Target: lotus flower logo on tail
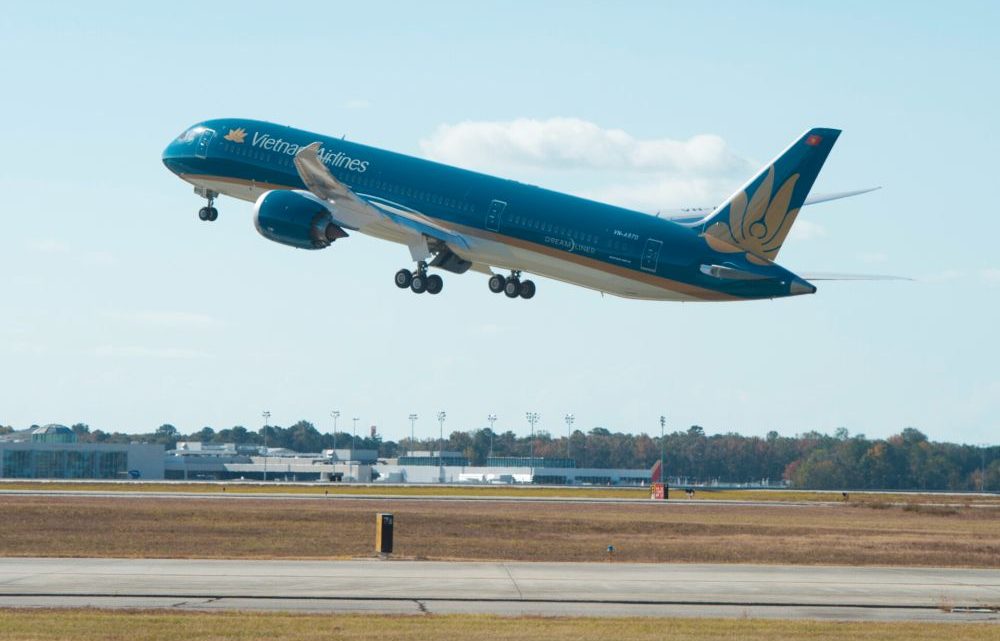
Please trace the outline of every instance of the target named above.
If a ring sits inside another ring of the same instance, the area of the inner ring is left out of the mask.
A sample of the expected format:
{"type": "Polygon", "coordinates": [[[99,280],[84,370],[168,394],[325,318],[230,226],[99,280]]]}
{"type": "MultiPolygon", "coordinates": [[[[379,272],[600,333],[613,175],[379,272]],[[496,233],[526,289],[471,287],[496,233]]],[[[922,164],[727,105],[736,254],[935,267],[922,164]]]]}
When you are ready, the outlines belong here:
{"type": "Polygon", "coordinates": [[[223,137],[225,140],[239,144],[244,143],[247,132],[242,128],[238,128],[236,129],[230,129],[228,133],[223,137]]]}
{"type": "Polygon", "coordinates": [[[763,180],[748,199],[746,191],[740,192],[729,202],[728,223],[723,220],[710,225],[704,232],[705,240],[712,249],[726,253],[746,251],[748,260],[761,264],[774,260],[788,233],[798,213],[798,209],[788,210],[799,173],[792,174],[774,193],[774,168],[772,164],[763,180]]]}

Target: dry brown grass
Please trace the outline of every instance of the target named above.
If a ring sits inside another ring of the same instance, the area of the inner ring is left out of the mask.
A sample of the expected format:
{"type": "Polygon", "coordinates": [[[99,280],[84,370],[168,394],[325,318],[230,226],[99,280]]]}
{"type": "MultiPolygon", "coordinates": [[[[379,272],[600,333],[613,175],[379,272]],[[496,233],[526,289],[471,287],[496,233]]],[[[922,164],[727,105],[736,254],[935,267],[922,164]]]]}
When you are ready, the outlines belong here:
{"type": "Polygon", "coordinates": [[[635,562],[691,562],[1000,567],[1000,510],[967,507],[946,515],[891,508],[877,511],[839,506],[768,506],[637,504],[552,504],[501,502],[465,502],[336,500],[177,499],[16,496],[0,496],[0,556],[50,556],[200,558],[341,558],[373,555],[375,512],[394,512],[397,558],[548,561],[603,561],[607,544],[616,546],[616,560],[635,562]]]}
{"type": "Polygon", "coordinates": [[[539,639],[583,641],[606,641],[610,639],[690,641],[733,639],[756,641],[783,639],[822,639],[826,641],[871,641],[996,640],[997,626],[986,624],[836,622],[745,619],[621,618],[507,618],[488,616],[457,616],[315,615],[263,613],[184,613],[161,611],[37,610],[0,610],[0,641],[88,641],[114,639],[133,641],[213,641],[225,639],[268,639],[279,641],[381,640],[394,641],[433,639],[490,639],[494,641],[522,641],[539,639]]]}

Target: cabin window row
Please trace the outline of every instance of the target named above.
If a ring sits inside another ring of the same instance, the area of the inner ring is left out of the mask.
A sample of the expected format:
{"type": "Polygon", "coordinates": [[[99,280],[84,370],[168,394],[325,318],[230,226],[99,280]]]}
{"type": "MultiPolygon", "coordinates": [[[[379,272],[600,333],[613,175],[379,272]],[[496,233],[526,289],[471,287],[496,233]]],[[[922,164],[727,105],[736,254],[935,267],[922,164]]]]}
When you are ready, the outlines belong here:
{"type": "Polygon", "coordinates": [[[578,242],[582,242],[592,244],[597,244],[598,238],[596,235],[583,232],[579,230],[571,229],[559,225],[541,221],[527,216],[509,214],[505,217],[507,222],[514,225],[544,233],[550,233],[572,239],[578,242]]]}
{"type": "Polygon", "coordinates": [[[337,177],[354,188],[361,187],[378,190],[382,193],[387,193],[401,196],[433,205],[436,205],[459,211],[474,212],[474,207],[466,201],[424,191],[413,187],[403,186],[362,174],[341,171],[337,177]]]}

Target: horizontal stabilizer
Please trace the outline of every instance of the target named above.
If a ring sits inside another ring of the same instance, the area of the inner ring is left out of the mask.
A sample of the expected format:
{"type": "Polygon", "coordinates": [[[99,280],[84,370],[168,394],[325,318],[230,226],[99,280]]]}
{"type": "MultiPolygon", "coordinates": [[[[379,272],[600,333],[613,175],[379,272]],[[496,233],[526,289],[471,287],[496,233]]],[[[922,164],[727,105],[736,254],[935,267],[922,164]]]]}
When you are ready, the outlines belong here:
{"type": "Polygon", "coordinates": [[[804,201],[803,206],[815,204],[851,197],[868,193],[881,189],[881,186],[874,187],[857,190],[843,192],[811,195],[804,201]]]}

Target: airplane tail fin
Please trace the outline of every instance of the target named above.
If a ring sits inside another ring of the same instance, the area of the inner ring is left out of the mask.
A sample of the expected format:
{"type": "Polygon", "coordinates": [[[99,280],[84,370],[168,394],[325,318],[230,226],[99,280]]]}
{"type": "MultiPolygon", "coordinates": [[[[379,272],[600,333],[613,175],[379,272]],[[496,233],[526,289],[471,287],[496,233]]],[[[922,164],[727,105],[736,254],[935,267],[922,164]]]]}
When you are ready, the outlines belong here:
{"type": "Polygon", "coordinates": [[[806,132],[789,147],[707,217],[698,223],[708,244],[714,249],[725,253],[746,252],[749,259],[759,262],[774,261],[797,215],[840,133],[837,129],[815,128],[806,132]]]}

